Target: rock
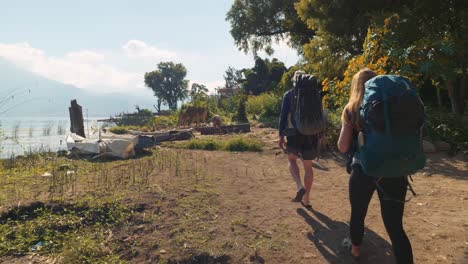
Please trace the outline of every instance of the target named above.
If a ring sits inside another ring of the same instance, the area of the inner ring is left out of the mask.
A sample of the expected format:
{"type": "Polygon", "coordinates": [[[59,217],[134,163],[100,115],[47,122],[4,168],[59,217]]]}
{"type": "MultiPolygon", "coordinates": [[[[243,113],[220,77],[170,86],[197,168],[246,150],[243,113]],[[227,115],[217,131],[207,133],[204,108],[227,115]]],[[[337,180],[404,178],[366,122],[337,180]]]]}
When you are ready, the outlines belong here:
{"type": "Polygon", "coordinates": [[[306,259],[315,258],[318,256],[316,255],[315,254],[306,252],[305,254],[304,252],[304,258],[306,259]]]}
{"type": "Polygon", "coordinates": [[[442,141],[436,141],[433,143],[437,151],[449,151],[451,149],[451,145],[449,143],[442,141]]]}
{"type": "Polygon", "coordinates": [[[431,142],[424,140],[423,141],[423,151],[426,153],[435,153],[437,150],[435,146],[431,142]]]}
{"type": "Polygon", "coordinates": [[[68,164],[61,164],[63,165],[59,165],[58,169],[59,171],[63,171],[71,169],[71,166],[68,164]]]}

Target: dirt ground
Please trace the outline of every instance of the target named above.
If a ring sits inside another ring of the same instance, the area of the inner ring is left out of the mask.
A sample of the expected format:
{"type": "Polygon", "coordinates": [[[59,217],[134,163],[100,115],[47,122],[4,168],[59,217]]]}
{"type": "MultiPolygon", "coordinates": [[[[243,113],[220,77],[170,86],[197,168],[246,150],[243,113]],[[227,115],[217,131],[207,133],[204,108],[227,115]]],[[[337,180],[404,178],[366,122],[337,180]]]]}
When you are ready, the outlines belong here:
{"type": "MultiPolygon", "coordinates": [[[[276,145],[277,131],[270,129],[257,129],[248,136],[259,138],[267,144],[263,153],[239,153],[181,150],[176,152],[182,161],[172,172],[155,175],[153,183],[158,191],[146,192],[130,197],[128,201],[141,209],[131,225],[115,230],[115,238],[126,243],[120,253],[124,259],[133,263],[355,263],[341,246],[342,240],[347,237],[350,212],[348,197],[348,175],[345,170],[343,157],[335,153],[326,153],[314,166],[314,181],[311,199],[313,210],[309,212],[299,204],[290,201],[295,194],[295,185],[289,173],[285,155],[279,154],[276,145]]],[[[429,158],[429,165],[414,177],[413,187],[417,193],[405,206],[405,228],[412,244],[415,263],[468,263],[468,165],[466,156],[449,157],[445,154],[431,154],[429,158]]],[[[360,263],[394,263],[390,243],[381,218],[378,197],[374,195],[366,220],[365,236],[360,263]]]]}
{"type": "MultiPolygon", "coordinates": [[[[347,189],[349,176],[343,168],[344,158],[338,154],[327,154],[314,164],[314,183],[311,198],[313,210],[309,212],[299,204],[290,202],[295,193],[295,186],[288,171],[286,157],[277,150],[276,143],[276,130],[260,129],[250,135],[261,139],[267,144],[264,153],[241,153],[190,151],[192,155],[211,177],[204,179],[215,193],[216,198],[207,200],[209,209],[204,212],[207,219],[194,218],[190,223],[191,227],[197,226],[198,221],[206,221],[207,225],[200,234],[205,239],[191,249],[207,254],[184,259],[179,257],[182,251],[169,244],[160,259],[171,259],[175,263],[354,263],[341,246],[342,239],[347,237],[350,212],[347,189]]],[[[415,263],[468,263],[468,164],[465,156],[449,157],[444,154],[434,154],[429,156],[429,166],[414,177],[413,187],[417,193],[406,205],[404,223],[414,251],[415,263]]],[[[359,263],[394,263],[390,243],[381,218],[378,197],[374,195],[366,220],[366,229],[362,257],[359,263]]],[[[174,196],[194,195],[185,187],[174,187],[174,196]]],[[[184,248],[190,248],[190,242],[181,242],[184,248]]],[[[174,186],[181,185],[181,181],[172,179],[174,186]]],[[[195,208],[189,208],[184,211],[190,215],[195,208]]],[[[184,233],[182,240],[190,241],[184,233]]]]}

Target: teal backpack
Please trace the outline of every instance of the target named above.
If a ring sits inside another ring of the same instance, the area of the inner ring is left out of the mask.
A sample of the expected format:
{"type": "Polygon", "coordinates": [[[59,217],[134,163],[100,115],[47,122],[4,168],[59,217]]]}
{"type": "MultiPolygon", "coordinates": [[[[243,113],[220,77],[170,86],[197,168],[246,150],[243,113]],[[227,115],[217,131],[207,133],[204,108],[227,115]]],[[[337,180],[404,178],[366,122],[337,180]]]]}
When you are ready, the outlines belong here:
{"type": "Polygon", "coordinates": [[[361,166],[365,174],[378,178],[387,178],[407,176],[413,174],[425,166],[426,160],[422,147],[422,128],[425,121],[424,106],[417,93],[416,89],[408,79],[398,75],[381,75],[368,80],[365,84],[365,92],[360,113],[363,121],[363,130],[358,137],[357,149],[354,157],[361,166]]]}

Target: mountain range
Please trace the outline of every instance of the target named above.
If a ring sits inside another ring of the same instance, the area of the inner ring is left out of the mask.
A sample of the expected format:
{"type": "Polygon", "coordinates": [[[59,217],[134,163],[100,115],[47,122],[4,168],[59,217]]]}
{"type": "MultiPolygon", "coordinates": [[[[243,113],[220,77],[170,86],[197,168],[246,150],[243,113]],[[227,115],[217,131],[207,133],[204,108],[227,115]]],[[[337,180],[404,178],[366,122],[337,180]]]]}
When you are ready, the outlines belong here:
{"type": "Polygon", "coordinates": [[[76,99],[83,108],[84,115],[99,117],[105,117],[123,112],[134,112],[136,104],[141,108],[146,108],[153,109],[152,105],[155,104],[156,98],[119,93],[107,94],[103,94],[93,93],[75,86],[48,79],[23,69],[7,61],[0,58],[0,116],[68,116],[68,108],[72,99],[76,99]]]}

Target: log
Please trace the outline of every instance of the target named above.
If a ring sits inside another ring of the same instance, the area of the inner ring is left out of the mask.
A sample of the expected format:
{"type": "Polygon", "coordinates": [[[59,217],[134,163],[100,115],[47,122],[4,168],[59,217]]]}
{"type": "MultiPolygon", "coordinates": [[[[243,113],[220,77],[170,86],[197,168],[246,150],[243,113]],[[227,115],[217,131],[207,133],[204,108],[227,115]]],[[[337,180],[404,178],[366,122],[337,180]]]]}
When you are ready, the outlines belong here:
{"type": "Polygon", "coordinates": [[[129,134],[133,135],[156,136],[154,137],[160,136],[164,136],[164,135],[180,133],[188,132],[192,133],[193,129],[177,129],[179,130],[164,131],[146,132],[131,130],[129,130],[129,134]]]}
{"type": "Polygon", "coordinates": [[[78,104],[76,99],[75,99],[71,101],[71,107],[69,107],[70,121],[71,125],[70,130],[71,133],[74,133],[82,137],[87,137],[85,136],[84,123],[83,118],[82,107],[78,104]]]}
{"type": "Polygon", "coordinates": [[[250,123],[244,123],[242,124],[234,125],[230,125],[220,126],[219,128],[215,127],[198,127],[194,129],[199,132],[203,135],[225,134],[234,133],[247,133],[251,131],[250,128],[250,123]]]}
{"type": "Polygon", "coordinates": [[[172,141],[188,140],[194,138],[194,136],[191,130],[189,131],[179,132],[175,131],[171,131],[169,132],[165,135],[153,136],[155,141],[155,142],[172,141]]]}
{"type": "MultiPolygon", "coordinates": [[[[191,130],[176,131],[160,132],[145,133],[143,132],[137,136],[138,138],[138,143],[135,149],[141,149],[150,148],[158,145],[162,142],[167,141],[172,141],[189,140],[195,137],[194,136],[191,130]]],[[[137,132],[133,131],[135,133],[137,132]]]]}

